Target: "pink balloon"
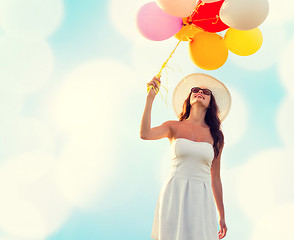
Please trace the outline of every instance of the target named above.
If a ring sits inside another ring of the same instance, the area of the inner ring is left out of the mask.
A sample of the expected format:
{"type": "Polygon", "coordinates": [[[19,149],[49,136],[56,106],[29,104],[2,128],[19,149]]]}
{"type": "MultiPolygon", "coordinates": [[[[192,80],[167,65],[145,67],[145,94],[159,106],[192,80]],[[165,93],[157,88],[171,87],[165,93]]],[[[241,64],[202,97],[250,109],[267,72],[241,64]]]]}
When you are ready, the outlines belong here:
{"type": "Polygon", "coordinates": [[[142,6],[139,10],[137,16],[137,25],[139,30],[143,36],[151,40],[156,41],[160,41],[165,40],[175,35],[182,27],[182,22],[183,22],[182,18],[169,15],[159,8],[155,2],[151,2],[142,6]]]}

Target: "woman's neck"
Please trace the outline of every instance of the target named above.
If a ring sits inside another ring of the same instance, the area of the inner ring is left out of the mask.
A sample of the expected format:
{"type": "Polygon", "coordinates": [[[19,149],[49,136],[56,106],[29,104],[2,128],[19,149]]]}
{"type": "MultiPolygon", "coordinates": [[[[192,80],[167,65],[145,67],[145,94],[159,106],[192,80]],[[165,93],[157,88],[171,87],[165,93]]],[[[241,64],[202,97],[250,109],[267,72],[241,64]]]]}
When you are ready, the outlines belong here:
{"type": "Polygon", "coordinates": [[[186,120],[187,122],[192,124],[196,126],[206,126],[205,119],[206,111],[203,107],[199,107],[195,105],[191,109],[189,117],[186,120]]]}

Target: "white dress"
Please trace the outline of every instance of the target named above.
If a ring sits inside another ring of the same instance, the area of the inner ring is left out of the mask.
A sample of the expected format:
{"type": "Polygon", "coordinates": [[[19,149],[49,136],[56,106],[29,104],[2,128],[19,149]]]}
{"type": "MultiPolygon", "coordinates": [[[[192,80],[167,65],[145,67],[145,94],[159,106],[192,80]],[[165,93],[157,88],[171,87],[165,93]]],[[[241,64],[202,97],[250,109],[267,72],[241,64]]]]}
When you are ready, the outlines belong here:
{"type": "Polygon", "coordinates": [[[210,143],[204,142],[197,142],[184,138],[176,138],[171,145],[171,158],[172,162],[169,176],[160,191],[156,207],[152,229],[151,238],[158,240],[219,240],[218,233],[218,223],[216,211],[216,206],[211,185],[211,177],[210,170],[214,155],[213,147],[210,143]]]}

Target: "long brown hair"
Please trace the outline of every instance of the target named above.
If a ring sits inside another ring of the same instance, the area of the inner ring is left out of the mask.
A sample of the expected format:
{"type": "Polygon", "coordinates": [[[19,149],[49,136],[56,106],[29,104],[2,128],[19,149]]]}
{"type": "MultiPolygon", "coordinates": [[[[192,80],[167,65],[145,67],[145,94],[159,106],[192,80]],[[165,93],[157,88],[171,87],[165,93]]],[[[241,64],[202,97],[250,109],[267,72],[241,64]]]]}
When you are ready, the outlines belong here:
{"type": "MultiPolygon", "coordinates": [[[[213,144],[214,151],[214,155],[216,158],[219,154],[220,150],[220,148],[222,148],[224,144],[224,136],[222,131],[221,130],[221,122],[218,116],[219,110],[214,97],[212,93],[209,105],[206,112],[205,119],[206,124],[209,126],[211,134],[214,140],[214,146],[213,144]]],[[[183,105],[183,109],[179,116],[179,121],[183,121],[183,120],[188,118],[190,114],[191,105],[190,102],[190,97],[192,93],[191,91],[189,95],[185,100],[183,105]]]]}

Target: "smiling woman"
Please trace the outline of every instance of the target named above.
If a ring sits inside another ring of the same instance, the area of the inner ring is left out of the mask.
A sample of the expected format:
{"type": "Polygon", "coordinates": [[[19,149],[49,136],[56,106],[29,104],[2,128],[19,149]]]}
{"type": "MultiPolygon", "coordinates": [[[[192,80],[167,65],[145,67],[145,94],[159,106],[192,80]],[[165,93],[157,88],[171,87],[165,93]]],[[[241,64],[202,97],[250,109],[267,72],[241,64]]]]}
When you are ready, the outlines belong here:
{"type": "Polygon", "coordinates": [[[183,110],[179,117],[179,121],[185,121],[189,122],[193,120],[190,119],[196,118],[199,113],[192,110],[192,106],[194,103],[198,103],[206,107],[205,118],[206,123],[209,125],[211,134],[214,139],[215,144],[216,157],[219,153],[219,147],[216,145],[223,146],[223,135],[221,131],[219,131],[220,124],[220,120],[217,116],[219,110],[214,97],[210,90],[205,88],[203,90],[199,87],[192,87],[191,91],[185,101],[183,106],[183,110]],[[203,94],[200,93],[205,93],[203,94]]]}
{"type": "Polygon", "coordinates": [[[197,238],[204,240],[216,240],[225,236],[227,231],[222,195],[222,186],[220,176],[220,160],[222,151],[224,144],[224,137],[220,127],[221,122],[227,115],[230,109],[231,101],[230,93],[223,83],[208,75],[204,74],[190,74],[180,81],[174,90],[173,99],[173,106],[179,121],[167,121],[158,127],[150,128],[152,103],[160,84],[160,79],[155,78],[146,85],[153,85],[156,91],[152,88],[148,93],[146,104],[141,123],[140,135],[142,139],[149,140],[153,140],[168,137],[171,144],[171,156],[172,164],[169,176],[162,188],[159,195],[155,211],[152,229],[151,238],[158,240],[189,240],[197,238]],[[219,232],[218,229],[216,211],[216,204],[219,212],[219,232]]]}

